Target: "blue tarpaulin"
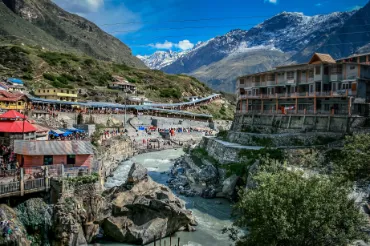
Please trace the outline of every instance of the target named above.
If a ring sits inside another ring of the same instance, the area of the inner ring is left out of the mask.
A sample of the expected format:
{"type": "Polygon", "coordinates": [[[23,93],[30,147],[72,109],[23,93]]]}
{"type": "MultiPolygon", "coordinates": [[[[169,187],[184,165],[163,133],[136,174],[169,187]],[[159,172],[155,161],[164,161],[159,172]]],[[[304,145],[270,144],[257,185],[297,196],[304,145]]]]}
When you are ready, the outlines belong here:
{"type": "Polygon", "coordinates": [[[139,126],[139,130],[143,130],[141,131],[145,130],[145,127],[141,126],[139,126]]]}
{"type": "Polygon", "coordinates": [[[12,83],[20,84],[24,84],[22,80],[17,78],[9,78],[8,81],[10,81],[12,83]]]}
{"type": "Polygon", "coordinates": [[[80,129],[74,128],[68,128],[67,131],[81,133],[85,132],[85,131],[80,129]]]}

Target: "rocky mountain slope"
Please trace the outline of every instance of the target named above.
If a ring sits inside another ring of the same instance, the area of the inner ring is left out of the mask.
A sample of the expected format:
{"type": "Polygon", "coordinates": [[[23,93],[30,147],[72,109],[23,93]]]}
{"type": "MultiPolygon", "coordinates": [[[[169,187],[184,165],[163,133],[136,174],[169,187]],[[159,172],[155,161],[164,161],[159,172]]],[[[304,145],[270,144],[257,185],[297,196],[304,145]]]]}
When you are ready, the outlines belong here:
{"type": "Polygon", "coordinates": [[[170,73],[183,73],[190,74],[209,84],[212,88],[229,91],[234,91],[235,79],[239,76],[248,73],[253,73],[265,70],[281,64],[300,62],[306,62],[315,51],[328,52],[337,58],[351,54],[367,42],[363,41],[370,40],[367,36],[370,32],[360,37],[352,37],[348,34],[346,40],[341,33],[352,32],[357,29],[346,27],[360,24],[364,25],[366,13],[370,12],[369,4],[361,10],[349,12],[337,12],[326,15],[306,16],[300,13],[283,12],[248,30],[233,30],[223,36],[219,36],[205,42],[202,46],[188,52],[171,63],[162,67],[161,70],[170,73]],[[362,44],[344,47],[329,45],[335,43],[355,42],[361,38],[362,44]],[[358,15],[362,16],[359,21],[358,15]]]}
{"type": "Polygon", "coordinates": [[[136,57],[132,56],[130,48],[114,37],[106,33],[93,23],[77,15],[69,13],[65,11],[49,0],[0,0],[0,32],[1,36],[0,43],[4,44],[15,43],[23,43],[34,46],[40,46],[49,49],[59,51],[77,52],[83,54],[102,60],[111,61],[118,63],[123,63],[129,66],[144,68],[146,67],[142,61],[136,57]]]}
{"type": "Polygon", "coordinates": [[[112,90],[107,88],[108,83],[114,81],[112,76],[117,75],[136,85],[138,96],[144,96],[156,102],[176,102],[183,101],[185,96],[207,96],[213,93],[211,89],[196,79],[186,75],[168,75],[161,71],[146,69],[139,69],[122,64],[98,60],[90,57],[69,53],[64,53],[47,51],[37,48],[26,46],[0,46],[0,78],[18,77],[23,79],[27,87],[31,90],[48,87],[65,88],[80,88],[87,92],[80,95],[80,100],[88,100],[112,102],[120,103],[124,102],[124,93],[116,90],[112,90]]]}

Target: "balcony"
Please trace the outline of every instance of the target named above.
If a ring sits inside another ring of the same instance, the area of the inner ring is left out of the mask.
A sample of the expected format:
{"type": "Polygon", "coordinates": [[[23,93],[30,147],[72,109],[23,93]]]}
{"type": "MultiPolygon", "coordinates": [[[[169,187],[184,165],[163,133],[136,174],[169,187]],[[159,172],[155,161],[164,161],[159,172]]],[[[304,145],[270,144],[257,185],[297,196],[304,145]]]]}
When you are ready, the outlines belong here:
{"type": "Polygon", "coordinates": [[[295,84],[296,82],[296,80],[294,79],[288,79],[286,82],[286,84],[295,84]]]}
{"type": "Polygon", "coordinates": [[[267,81],[266,84],[268,86],[272,86],[276,84],[276,82],[274,81],[267,81]]]}
{"type": "Polygon", "coordinates": [[[330,81],[341,81],[343,77],[342,74],[331,74],[330,77],[330,81]]]}
{"type": "Polygon", "coordinates": [[[60,97],[70,97],[77,98],[77,94],[73,94],[63,93],[57,93],[57,96],[60,97]]]}

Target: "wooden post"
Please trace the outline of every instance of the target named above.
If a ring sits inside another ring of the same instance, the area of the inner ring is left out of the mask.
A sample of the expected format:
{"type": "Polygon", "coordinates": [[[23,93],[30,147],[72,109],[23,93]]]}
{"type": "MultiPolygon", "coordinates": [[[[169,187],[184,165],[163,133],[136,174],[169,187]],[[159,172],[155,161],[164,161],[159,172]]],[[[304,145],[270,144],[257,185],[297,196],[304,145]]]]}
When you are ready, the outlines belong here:
{"type": "Polygon", "coordinates": [[[316,114],[316,113],[317,107],[316,109],[317,105],[317,100],[316,95],[315,93],[314,100],[314,114],[316,114]]]}
{"type": "Polygon", "coordinates": [[[154,246],[156,246],[156,237],[154,235],[154,246]]]}
{"type": "Polygon", "coordinates": [[[180,238],[178,238],[178,246],[180,246],[180,238]]]}
{"type": "Polygon", "coordinates": [[[49,181],[48,166],[45,166],[44,172],[45,186],[46,191],[48,191],[50,187],[49,181]]]}
{"type": "Polygon", "coordinates": [[[24,168],[21,168],[20,177],[20,191],[22,197],[24,194],[24,168]]]}
{"type": "Polygon", "coordinates": [[[265,101],[261,100],[261,111],[262,115],[264,111],[264,102],[265,101]]]}
{"type": "Polygon", "coordinates": [[[351,116],[351,98],[349,98],[348,105],[348,115],[351,116]]]}
{"type": "Polygon", "coordinates": [[[295,112],[297,115],[298,111],[298,99],[296,96],[295,108],[295,112]]]}
{"type": "Polygon", "coordinates": [[[276,113],[278,113],[279,108],[278,103],[278,99],[276,97],[276,113]]]}
{"type": "Polygon", "coordinates": [[[246,102],[246,113],[248,113],[249,109],[249,100],[247,97],[246,102]]]}

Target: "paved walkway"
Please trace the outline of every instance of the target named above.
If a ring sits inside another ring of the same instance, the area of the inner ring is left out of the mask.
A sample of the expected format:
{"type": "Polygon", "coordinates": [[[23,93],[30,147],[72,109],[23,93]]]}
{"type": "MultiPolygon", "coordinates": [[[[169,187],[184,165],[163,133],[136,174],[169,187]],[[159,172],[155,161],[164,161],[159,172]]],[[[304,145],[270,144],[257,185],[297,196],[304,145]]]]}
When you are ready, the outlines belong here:
{"type": "Polygon", "coordinates": [[[207,137],[205,138],[212,139],[217,142],[225,146],[225,147],[232,148],[240,149],[253,150],[259,150],[265,147],[259,146],[245,146],[235,143],[233,143],[225,141],[218,139],[215,137],[207,137]]]}

